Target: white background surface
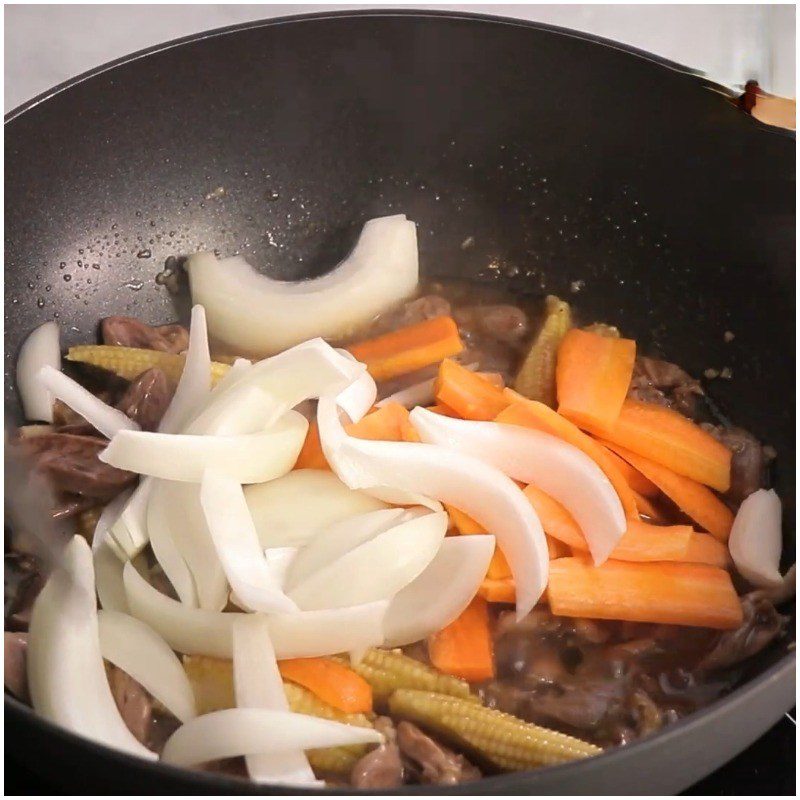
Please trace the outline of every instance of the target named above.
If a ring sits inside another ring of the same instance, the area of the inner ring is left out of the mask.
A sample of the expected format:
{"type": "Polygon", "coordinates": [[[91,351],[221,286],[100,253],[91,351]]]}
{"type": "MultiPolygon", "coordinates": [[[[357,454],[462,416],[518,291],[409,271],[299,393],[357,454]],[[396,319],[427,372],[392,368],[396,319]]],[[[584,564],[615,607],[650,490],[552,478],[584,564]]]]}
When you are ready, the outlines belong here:
{"type": "Polygon", "coordinates": [[[540,5],[524,4],[432,5],[377,2],[363,5],[264,4],[260,5],[27,5],[5,6],[5,107],[7,111],[64,80],[106,62],[142,48],[207,29],[274,16],[327,10],[377,7],[454,8],[534,20],[588,32],[633,45],[703,71],[719,82],[734,87],[753,77],[768,91],[788,96],[795,95],[795,9],[793,5],[637,5],[540,5]]]}

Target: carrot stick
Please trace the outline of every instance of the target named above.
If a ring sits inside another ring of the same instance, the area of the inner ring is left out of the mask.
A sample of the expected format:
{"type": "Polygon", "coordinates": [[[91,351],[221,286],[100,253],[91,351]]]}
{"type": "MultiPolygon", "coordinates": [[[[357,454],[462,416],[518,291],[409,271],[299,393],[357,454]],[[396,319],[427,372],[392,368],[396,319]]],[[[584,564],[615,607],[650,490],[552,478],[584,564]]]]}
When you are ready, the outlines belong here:
{"type": "MultiPolygon", "coordinates": [[[[487,534],[486,529],[462,511],[452,506],[446,505],[452,526],[462,535],[487,534]]],[[[511,576],[510,568],[505,557],[500,548],[496,546],[492,559],[487,570],[487,578],[492,579],[503,579],[511,576]]]]}
{"type": "Polygon", "coordinates": [[[368,370],[375,380],[388,380],[438,362],[447,357],[455,355],[463,350],[463,344],[459,336],[457,324],[451,317],[442,316],[390,332],[381,336],[352,345],[347,348],[352,355],[367,365],[368,370]]]}
{"type": "Polygon", "coordinates": [[[658,487],[650,481],[637,470],[620,457],[612,450],[600,444],[599,445],[608,455],[610,459],[617,467],[634,493],[649,498],[656,497],[659,493],[658,487]]]}
{"type": "Polygon", "coordinates": [[[476,420],[491,420],[510,403],[504,395],[504,390],[494,385],[483,377],[446,358],[440,365],[439,373],[434,386],[434,395],[438,404],[442,404],[453,410],[462,418],[476,420]]]}
{"type": "Polygon", "coordinates": [[[626,399],[617,420],[609,427],[603,429],[587,421],[580,421],[580,426],[604,439],[665,467],[680,475],[709,486],[721,492],[727,491],[730,485],[731,451],[708,433],[676,411],[656,405],[626,399]]]}
{"type": "Polygon", "coordinates": [[[318,426],[315,419],[309,425],[307,435],[296,462],[293,469],[322,469],[331,470],[322,450],[318,426]]]}
{"type": "Polygon", "coordinates": [[[408,410],[398,403],[389,403],[366,414],[359,422],[347,424],[345,428],[351,436],[362,439],[393,441],[402,441],[405,428],[410,426],[408,410]]]}
{"type": "MultiPolygon", "coordinates": [[[[553,560],[571,555],[572,549],[570,547],[558,539],[546,534],[546,540],[548,549],[549,559],[553,560]]],[[[487,574],[488,577],[494,577],[487,574]]]]}
{"type": "Polygon", "coordinates": [[[558,350],[556,366],[556,380],[558,412],[579,424],[587,424],[600,429],[607,429],[614,423],[619,415],[631,381],[636,353],[636,344],[633,340],[603,336],[589,331],[573,328],[563,338],[558,350]]]}
{"type": "Polygon", "coordinates": [[[510,578],[512,574],[508,563],[501,549],[496,546],[485,577],[492,579],[503,579],[510,578]]]}
{"type": "Polygon", "coordinates": [[[427,409],[428,410],[441,415],[458,418],[456,417],[460,416],[454,411],[441,403],[438,403],[432,406],[428,406],[427,409]]]}
{"type": "Polygon", "coordinates": [[[431,663],[442,672],[460,677],[470,681],[480,681],[495,677],[493,649],[487,604],[484,598],[476,596],[458,618],[443,629],[429,638],[428,649],[431,663]]]}
{"type": "Polygon", "coordinates": [[[723,542],[727,541],[733,521],[733,514],[715,494],[704,485],[676,473],[667,468],[612,443],[606,442],[605,444],[630,463],[650,480],[688,516],[716,538],[723,542]]]}
{"type": "Polygon", "coordinates": [[[505,382],[501,373],[493,372],[478,372],[477,374],[481,376],[485,380],[497,388],[502,389],[505,387],[505,382]]]}
{"type": "Polygon", "coordinates": [[[699,533],[692,533],[683,561],[692,563],[705,564],[725,569],[731,562],[727,546],[709,534],[699,533]]]}
{"type": "Polygon", "coordinates": [[[565,558],[551,562],[547,593],[552,612],[558,616],[581,617],[731,629],[738,627],[742,621],[742,608],[728,573],[720,568],[705,565],[678,563],[661,563],[647,564],[609,561],[599,567],[593,567],[588,560],[580,558],[565,558]]]}
{"type": "Polygon", "coordinates": [[[533,485],[529,485],[522,491],[535,510],[547,535],[571,547],[577,548],[583,551],[588,551],[588,546],[582,532],[577,523],[565,507],[553,498],[533,485]]]}
{"type": "Polygon", "coordinates": [[[481,584],[478,590],[478,596],[491,603],[516,603],[515,585],[513,578],[497,579],[492,579],[486,578],[481,584]]]}
{"type": "Polygon", "coordinates": [[[632,490],[640,516],[645,516],[656,522],[664,522],[663,514],[655,506],[650,498],[639,494],[632,490]]]}
{"type": "Polygon", "coordinates": [[[329,705],[347,713],[370,713],[373,707],[371,686],[367,681],[346,665],[326,658],[299,658],[278,661],[278,665],[281,676],[285,679],[303,686],[329,705]]]}
{"type": "Polygon", "coordinates": [[[602,448],[589,436],[585,434],[575,425],[544,404],[536,401],[528,400],[510,389],[504,389],[504,396],[512,403],[495,417],[495,421],[510,424],[514,424],[543,431],[559,438],[576,447],[593,459],[609,479],[618,495],[627,518],[639,518],[635,499],[624,477],[602,448]]]}

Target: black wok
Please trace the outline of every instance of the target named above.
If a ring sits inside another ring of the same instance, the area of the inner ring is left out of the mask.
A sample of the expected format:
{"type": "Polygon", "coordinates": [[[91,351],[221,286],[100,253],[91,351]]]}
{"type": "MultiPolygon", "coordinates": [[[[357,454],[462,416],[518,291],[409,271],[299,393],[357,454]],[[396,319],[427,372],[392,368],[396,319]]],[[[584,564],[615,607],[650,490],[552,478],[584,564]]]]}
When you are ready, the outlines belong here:
{"type": "MultiPolygon", "coordinates": [[[[794,541],[794,137],[764,127],[735,108],[727,93],[679,67],[627,48],[544,26],[461,14],[389,11],[334,14],[257,23],[188,38],[132,56],[70,82],[8,115],[6,123],[6,407],[16,409],[10,370],[19,343],[34,326],[55,316],[61,321],[64,345],[92,339],[100,316],[126,312],[158,323],[176,316],[172,298],[154,279],[166,257],[205,248],[243,253],[278,277],[297,278],[322,272],[342,258],[366,218],[401,210],[418,223],[424,273],[500,283],[519,295],[548,291],[571,296],[587,316],[618,324],[647,351],[668,355],[697,375],[707,367],[731,367],[734,379],[712,383],[711,396],[732,418],[778,449],[776,482],[788,510],[787,539],[794,541]]],[[[795,658],[784,643],[761,655],[734,694],[660,734],[579,764],[489,779],[464,789],[478,793],[669,793],[679,791],[720,765],[764,732],[793,703],[795,658]]],[[[6,699],[6,748],[49,774],[71,776],[85,793],[241,792],[250,788],[218,777],[134,761],[63,733],[6,699]]]]}

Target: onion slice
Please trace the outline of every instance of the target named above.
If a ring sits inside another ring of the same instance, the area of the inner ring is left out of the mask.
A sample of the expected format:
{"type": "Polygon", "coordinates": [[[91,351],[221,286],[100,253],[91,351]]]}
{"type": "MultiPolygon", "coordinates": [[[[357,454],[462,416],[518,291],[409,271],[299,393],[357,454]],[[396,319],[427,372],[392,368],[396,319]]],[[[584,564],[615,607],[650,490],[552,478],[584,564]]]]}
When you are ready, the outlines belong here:
{"type": "Polygon", "coordinates": [[[99,638],[102,656],[134,679],[159,701],[178,719],[183,722],[196,716],[195,698],[191,684],[181,663],[165,641],[147,625],[127,614],[102,609],[98,614],[99,638]]]}
{"type": "Polygon", "coordinates": [[[53,572],[34,604],[30,623],[27,665],[28,680],[33,707],[43,717],[73,732],[110,747],[145,758],[155,759],[156,755],[139,743],[127,728],[115,704],[106,676],[100,649],[94,583],[92,552],[86,540],[75,535],[64,548],[62,567],[53,572]]]}
{"type": "MultiPolygon", "coordinates": [[[[233,627],[233,674],[236,705],[241,708],[258,708],[286,712],[290,710],[270,639],[269,626],[265,619],[257,615],[237,620],[233,627]]],[[[245,756],[248,772],[252,780],[261,783],[272,783],[284,785],[325,785],[322,781],[317,781],[303,750],[282,752],[278,755],[265,754],[245,756]]]]}
{"type": "Polygon", "coordinates": [[[146,546],[149,540],[149,535],[147,529],[147,510],[150,496],[153,486],[153,479],[149,477],[142,478],[116,521],[112,524],[109,532],[111,537],[128,557],[132,558],[146,546]]]}
{"type": "Polygon", "coordinates": [[[335,400],[321,397],[318,407],[318,419],[322,448],[331,467],[350,488],[373,491],[373,487],[389,487],[406,492],[422,493],[463,510],[494,534],[508,561],[517,587],[517,617],[523,618],[538,601],[547,583],[549,556],[541,524],[533,509],[517,485],[499,470],[476,457],[431,444],[363,440],[348,436],[341,423],[335,400]]]}
{"type": "Polygon", "coordinates": [[[297,605],[285,595],[267,564],[240,483],[210,468],[204,473],[200,490],[200,502],[216,553],[232,589],[238,599],[248,610],[266,612],[291,612],[297,610],[297,605]]]}
{"type": "Polygon", "coordinates": [[[224,472],[242,484],[267,481],[285,474],[292,468],[302,447],[308,427],[308,421],[301,415],[289,410],[267,430],[257,433],[233,436],[177,435],[128,430],[120,431],[99,456],[102,461],[116,467],[168,480],[200,483],[204,470],[211,468],[224,472]]]}
{"type": "Polygon", "coordinates": [[[44,365],[37,374],[39,383],[47,391],[79,414],[100,432],[110,438],[122,431],[139,432],[139,425],[129,418],[121,411],[103,402],[82,386],[52,366],[44,365]]]}
{"type": "Polygon", "coordinates": [[[41,369],[45,366],[49,366],[55,371],[60,371],[61,365],[59,330],[57,323],[50,321],[34,329],[25,340],[17,357],[16,380],[23,411],[26,419],[53,423],[53,396],[42,384],[38,376],[41,369]]]}
{"type": "Polygon", "coordinates": [[[779,570],[782,545],[782,511],[781,502],[775,490],[759,489],[748,496],[742,503],[735,517],[728,542],[730,553],[738,571],[751,585],[762,588],[776,588],[784,582],[779,570]]]}
{"type": "Polygon", "coordinates": [[[384,621],[385,647],[399,647],[419,641],[441,630],[458,617],[474,597],[485,576],[495,548],[495,537],[488,535],[450,536],[443,541],[435,558],[422,573],[391,600],[384,621]]]}
{"type": "Polygon", "coordinates": [[[499,423],[462,420],[439,415],[418,407],[411,412],[411,421],[423,441],[445,447],[458,453],[479,458],[515,480],[535,485],[562,504],[574,518],[584,533],[595,564],[599,565],[607,559],[627,527],[622,505],[611,483],[594,461],[572,445],[544,432],[499,423]]]}
{"type": "Polygon", "coordinates": [[[98,548],[93,550],[93,556],[96,591],[101,608],[113,611],[128,613],[128,606],[122,578],[125,560],[113,551],[110,538],[98,548]]]}
{"type": "Polygon", "coordinates": [[[189,766],[218,759],[262,753],[282,754],[300,750],[368,743],[380,743],[383,738],[379,732],[371,728],[362,728],[302,714],[258,708],[233,708],[214,712],[197,717],[180,727],[167,741],[162,756],[163,761],[179,766],[189,766]]]}

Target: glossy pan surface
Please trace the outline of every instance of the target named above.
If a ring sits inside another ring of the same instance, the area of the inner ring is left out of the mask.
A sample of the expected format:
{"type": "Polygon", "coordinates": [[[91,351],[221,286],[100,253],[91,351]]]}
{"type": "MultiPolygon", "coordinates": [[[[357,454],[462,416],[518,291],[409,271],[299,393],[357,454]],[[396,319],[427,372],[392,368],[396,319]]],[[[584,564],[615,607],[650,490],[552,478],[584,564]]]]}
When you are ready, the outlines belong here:
{"type": "MultiPolygon", "coordinates": [[[[9,115],[6,121],[5,404],[17,413],[10,368],[21,340],[36,324],[57,317],[65,345],[93,339],[99,317],[124,312],[158,323],[185,312],[154,279],[167,257],[205,248],[240,253],[275,276],[292,279],[322,273],[345,255],[365,218],[401,211],[418,223],[423,272],[503,285],[519,295],[553,292],[569,296],[587,316],[619,324],[647,352],[665,355],[697,375],[707,367],[731,367],[734,379],[712,383],[711,396],[730,417],[779,450],[776,484],[787,505],[787,546],[794,551],[794,229],[794,139],[744,116],[718,87],[661,60],[589,37],[533,24],[459,14],[422,12],[349,12],[252,24],[202,35],[137,54],[71,82],[9,115]]],[[[794,703],[794,654],[783,643],[755,660],[742,687],[716,704],[655,736],[579,764],[491,778],[463,789],[477,793],[674,793],[695,782],[757,738],[794,703]]],[[[86,792],[122,791],[202,793],[257,791],[223,778],[132,761],[52,728],[16,702],[6,700],[7,747],[29,762],[79,775],[86,792]]]]}

